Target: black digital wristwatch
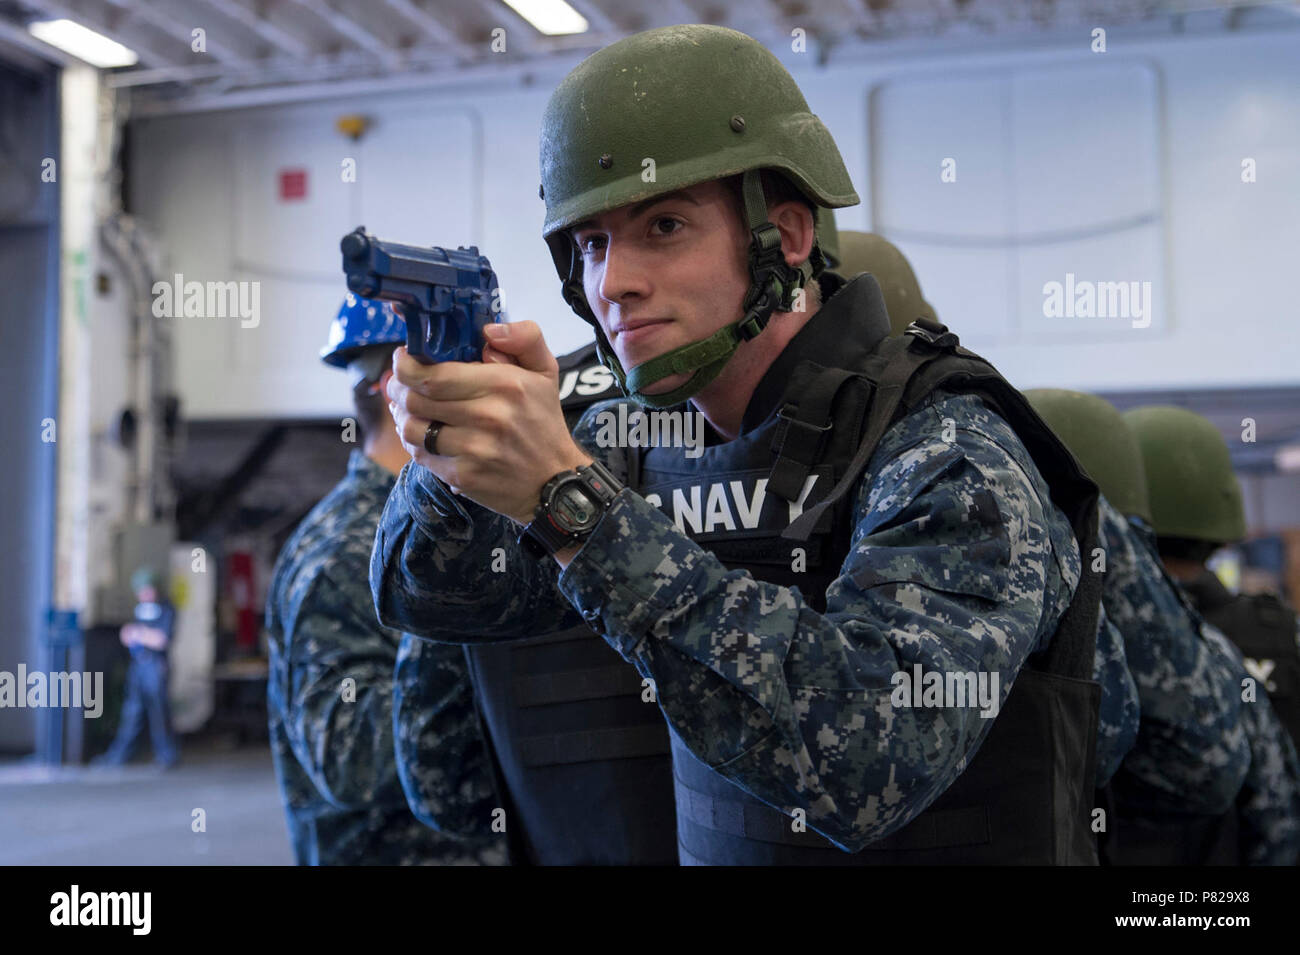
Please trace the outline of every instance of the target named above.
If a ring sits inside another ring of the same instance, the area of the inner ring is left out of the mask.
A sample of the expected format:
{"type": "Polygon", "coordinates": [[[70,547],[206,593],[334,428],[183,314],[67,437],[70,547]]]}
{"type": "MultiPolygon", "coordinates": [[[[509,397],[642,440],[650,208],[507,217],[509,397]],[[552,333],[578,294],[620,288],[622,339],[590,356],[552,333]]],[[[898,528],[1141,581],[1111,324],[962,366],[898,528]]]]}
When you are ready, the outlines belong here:
{"type": "Polygon", "coordinates": [[[598,460],[589,465],[558,473],[543,487],[533,521],[525,526],[518,540],[522,547],[537,558],[549,557],[573,544],[585,541],[623,487],[598,460]]]}

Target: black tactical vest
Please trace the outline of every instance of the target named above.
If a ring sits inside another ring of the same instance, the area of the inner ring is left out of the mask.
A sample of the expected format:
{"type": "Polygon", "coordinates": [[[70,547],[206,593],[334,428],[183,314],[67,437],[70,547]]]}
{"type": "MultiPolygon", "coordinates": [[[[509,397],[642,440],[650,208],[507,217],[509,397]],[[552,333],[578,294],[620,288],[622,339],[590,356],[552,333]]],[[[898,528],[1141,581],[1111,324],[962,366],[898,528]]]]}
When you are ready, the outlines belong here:
{"type": "MultiPolygon", "coordinates": [[[[506,803],[506,829],[513,865],[676,865],[674,810],[667,729],[656,704],[643,701],[642,678],[599,635],[584,625],[562,633],[520,642],[468,645],[465,650],[480,716],[492,754],[498,789],[506,803]]],[[[595,344],[559,359],[562,405],[571,428],[588,405],[621,394],[611,373],[596,362],[595,344]]]]}
{"type": "Polygon", "coordinates": [[[1090,828],[1099,687],[1092,679],[1101,578],[1089,571],[1097,526],[1096,487],[1022,397],[988,363],[961,347],[945,327],[925,320],[900,338],[886,339],[888,321],[875,279],[862,275],[835,294],[777,357],[747,410],[740,436],[691,459],[679,448],[654,447],[629,454],[632,485],[731,569],[748,570],[756,579],[797,588],[811,607],[824,614],[826,592],[848,554],[857,481],[885,430],[936,389],[977,394],[1016,430],[1050,487],[1053,499],[1072,522],[1084,558],[1082,582],[1047,652],[1028,659],[976,757],[952,786],[910,824],[856,853],[843,852],[814,831],[795,832],[791,818],[747,794],[696,758],[673,733],[679,850],[682,864],[790,865],[951,864],[1097,864],[1096,842],[1090,828]],[[800,525],[788,528],[793,518],[811,509],[800,525]]]}
{"type": "Polygon", "coordinates": [[[1250,675],[1266,689],[1271,705],[1298,748],[1300,748],[1300,650],[1297,646],[1297,622],[1295,612],[1273,594],[1232,595],[1213,573],[1207,570],[1200,577],[1183,585],[1197,610],[1213,625],[1222,631],[1242,651],[1250,675]]]}
{"type": "Polygon", "coordinates": [[[1118,866],[1174,866],[1241,865],[1239,835],[1239,810],[1235,807],[1217,816],[1198,814],[1183,817],[1155,818],[1147,810],[1129,808],[1142,805],[1144,796],[1140,793],[1131,796],[1123,774],[1118,772],[1109,787],[1114,792],[1113,809],[1107,815],[1111,821],[1103,847],[1103,863],[1118,866]]]}
{"type": "Polygon", "coordinates": [[[1123,816],[1111,849],[1111,863],[1118,866],[1178,866],[1241,865],[1238,835],[1238,812],[1234,809],[1219,816],[1196,816],[1184,822],[1154,823],[1148,820],[1123,816]]]}

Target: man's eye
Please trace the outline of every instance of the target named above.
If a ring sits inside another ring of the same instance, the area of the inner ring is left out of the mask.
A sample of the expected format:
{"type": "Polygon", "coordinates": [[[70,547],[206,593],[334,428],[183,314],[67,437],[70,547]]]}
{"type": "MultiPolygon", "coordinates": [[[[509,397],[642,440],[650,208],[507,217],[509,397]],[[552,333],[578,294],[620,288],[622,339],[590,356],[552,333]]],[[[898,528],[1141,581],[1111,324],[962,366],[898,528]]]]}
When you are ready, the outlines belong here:
{"type": "Polygon", "coordinates": [[[589,235],[576,238],[576,243],[580,251],[584,254],[600,250],[604,248],[604,237],[599,235],[589,235]]]}
{"type": "Polygon", "coordinates": [[[658,235],[664,235],[672,234],[679,230],[682,224],[679,220],[665,216],[654,220],[652,227],[658,235]]]}

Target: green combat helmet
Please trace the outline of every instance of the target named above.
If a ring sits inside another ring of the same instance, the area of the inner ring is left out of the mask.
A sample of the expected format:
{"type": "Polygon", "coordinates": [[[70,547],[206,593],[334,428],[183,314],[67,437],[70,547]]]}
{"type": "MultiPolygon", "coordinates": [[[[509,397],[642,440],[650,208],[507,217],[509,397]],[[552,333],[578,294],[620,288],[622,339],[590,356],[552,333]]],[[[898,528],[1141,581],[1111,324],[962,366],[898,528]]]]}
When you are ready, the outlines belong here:
{"type": "Polygon", "coordinates": [[[1142,455],[1137,439],[1118,410],[1109,402],[1094,395],[1062,389],[1034,389],[1023,392],[1031,405],[1079,461],[1107,499],[1122,515],[1139,517],[1149,525],[1152,519],[1147,493],[1147,484],[1142,455]]]}
{"type": "Polygon", "coordinates": [[[1182,538],[1222,544],[1244,539],[1246,531],[1241,490],[1232,468],[1228,446],[1212,422],[1186,409],[1170,406],[1147,406],[1126,411],[1122,416],[1136,436],[1143,456],[1154,529],[1159,537],[1182,538]]]}
{"type": "Polygon", "coordinates": [[[841,265],[835,270],[849,279],[866,271],[875,277],[881,288],[891,325],[891,334],[900,335],[913,320],[922,316],[938,322],[934,308],[924,299],[916,276],[908,260],[896,246],[878,234],[845,230],[839,233],[839,250],[841,265]]]}
{"type": "Polygon", "coordinates": [[[696,393],[719,374],[741,341],[758,336],[774,310],[790,311],[799,289],[825,265],[818,246],[798,270],[785,264],[777,228],[769,222],[759,171],[767,168],[781,173],[816,206],[836,208],[859,202],[833,138],[809,107],[793,78],[772,53],[751,37],[729,29],[704,25],[678,25],[643,32],[616,42],[585,59],[559,84],[545,108],[540,141],[541,194],[547,205],[543,232],[563,284],[563,296],[576,313],[595,328],[599,356],[631,398],[649,407],[670,408],[696,393]],[[686,345],[624,371],[583,295],[582,260],[566,230],[590,217],[658,195],[741,174],[745,212],[752,235],[749,256],[751,284],[743,303],[743,317],[704,340],[686,345]],[[672,374],[694,372],[685,384],[665,395],[645,395],[642,389],[672,374]]]}

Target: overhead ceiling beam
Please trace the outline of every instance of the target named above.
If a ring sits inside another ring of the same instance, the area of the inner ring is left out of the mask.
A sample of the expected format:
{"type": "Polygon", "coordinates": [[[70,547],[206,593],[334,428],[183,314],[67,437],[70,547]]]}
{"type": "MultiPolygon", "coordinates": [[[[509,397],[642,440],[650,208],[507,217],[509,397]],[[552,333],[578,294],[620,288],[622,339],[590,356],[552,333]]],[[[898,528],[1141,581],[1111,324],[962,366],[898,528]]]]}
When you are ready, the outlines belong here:
{"type": "Polygon", "coordinates": [[[35,38],[26,30],[0,19],[0,46],[8,45],[7,49],[11,57],[21,50],[31,55],[32,59],[24,58],[22,65],[28,69],[38,69],[47,63],[62,67],[78,64],[79,60],[63,51],[35,38]]]}
{"type": "Polygon", "coordinates": [[[583,56],[567,51],[563,53],[543,54],[526,62],[502,63],[500,55],[476,65],[445,68],[433,72],[361,79],[346,77],[333,80],[230,92],[222,95],[208,95],[200,87],[195,93],[175,99],[148,96],[132,100],[132,118],[198,113],[210,111],[367,96],[375,96],[414,91],[507,88],[516,86],[524,76],[544,77],[546,82],[558,82],[583,56]]]}
{"type": "Polygon", "coordinates": [[[566,0],[566,2],[588,21],[590,27],[593,31],[605,34],[617,34],[626,33],[627,31],[614,22],[610,16],[596,4],[595,0],[566,0]]]}
{"type": "MultiPolygon", "coordinates": [[[[76,4],[59,0],[25,0],[29,5],[48,17],[68,19],[96,32],[136,52],[141,61],[152,65],[175,66],[185,62],[184,56],[163,52],[149,43],[138,33],[129,33],[122,29],[123,23],[129,18],[103,4],[92,10],[87,2],[76,4]]],[[[188,55],[189,46],[187,42],[185,50],[188,55]]]]}
{"type": "Polygon", "coordinates": [[[543,36],[535,27],[501,0],[496,0],[496,2],[482,8],[484,13],[491,17],[496,17],[506,22],[500,26],[506,30],[506,56],[513,48],[528,55],[536,51],[543,36]]]}
{"type": "MultiPolygon", "coordinates": [[[[147,86],[173,82],[182,83],[211,80],[220,77],[229,85],[245,87],[286,83],[319,82],[337,76],[345,77],[375,69],[379,66],[374,57],[362,50],[348,49],[333,53],[319,53],[302,60],[295,60],[282,57],[260,60],[241,66],[208,63],[182,67],[123,71],[110,76],[107,83],[114,88],[147,86]]],[[[448,53],[443,47],[422,46],[404,51],[409,69],[417,69],[426,57],[433,66],[448,66],[448,53]]]]}
{"type": "Polygon", "coordinates": [[[437,43],[450,47],[460,47],[464,42],[454,31],[446,26],[428,11],[411,0],[384,0],[387,6],[394,10],[421,29],[428,37],[437,43]]]}
{"type": "Polygon", "coordinates": [[[393,55],[399,51],[399,47],[387,42],[358,20],[348,16],[330,5],[324,0],[290,0],[295,4],[307,10],[330,25],[333,29],[353,43],[362,47],[388,63],[393,55]]]}
{"type": "Polygon", "coordinates": [[[240,0],[198,0],[219,14],[237,22],[255,34],[270,46],[283,53],[299,59],[308,57],[316,52],[312,47],[290,32],[278,26],[266,18],[258,11],[247,6],[240,0]]]}
{"type": "Polygon", "coordinates": [[[171,82],[189,82],[213,79],[231,73],[233,64],[223,64],[212,62],[198,65],[137,69],[115,72],[107,78],[107,85],[113,89],[153,85],[171,82]]]}
{"type": "MultiPolygon", "coordinates": [[[[122,11],[122,17],[133,18],[146,22],[183,44],[184,48],[192,48],[193,37],[192,31],[201,24],[185,22],[173,12],[165,10],[149,0],[107,0],[108,3],[122,11]]],[[[252,62],[250,58],[244,56],[228,45],[222,44],[214,51],[210,50],[206,53],[219,61],[235,64],[246,64],[252,62]]]]}

